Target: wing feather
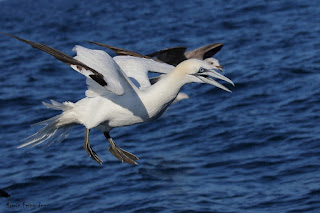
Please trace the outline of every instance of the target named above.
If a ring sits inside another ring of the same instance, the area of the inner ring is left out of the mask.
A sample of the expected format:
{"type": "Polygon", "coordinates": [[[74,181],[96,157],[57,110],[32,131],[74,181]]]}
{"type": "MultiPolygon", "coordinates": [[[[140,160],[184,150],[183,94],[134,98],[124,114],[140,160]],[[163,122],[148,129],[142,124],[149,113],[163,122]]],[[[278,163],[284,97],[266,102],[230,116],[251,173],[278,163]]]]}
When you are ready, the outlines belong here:
{"type": "Polygon", "coordinates": [[[134,78],[140,85],[140,89],[144,89],[149,87],[152,85],[148,76],[148,72],[152,72],[157,73],[166,74],[170,72],[174,69],[174,66],[164,63],[144,58],[139,58],[131,56],[118,56],[114,57],[115,62],[118,64],[128,77],[134,78]]]}
{"type": "Polygon", "coordinates": [[[186,47],[181,46],[179,47],[173,47],[164,49],[147,55],[148,56],[152,57],[156,57],[160,60],[171,65],[176,66],[183,61],[187,59],[185,56],[186,47]]]}
{"type": "MultiPolygon", "coordinates": [[[[101,50],[94,50],[83,47],[77,44],[73,49],[77,54],[74,58],[79,61],[94,69],[103,76],[103,80],[107,82],[107,85],[103,86],[113,93],[119,95],[123,95],[124,91],[122,74],[118,65],[107,53],[101,50]]],[[[97,79],[89,74],[89,77],[100,85],[102,85],[98,82],[102,79],[97,79]]],[[[70,66],[76,70],[78,70],[76,66],[70,66]]],[[[86,72],[88,70],[82,70],[82,72],[86,72]]],[[[91,84],[88,84],[88,86],[92,85],[92,81],[91,84]]]]}
{"type": "Polygon", "coordinates": [[[106,52],[99,50],[91,50],[80,46],[76,46],[73,50],[77,52],[77,54],[74,58],[60,51],[46,45],[28,40],[23,39],[13,35],[5,33],[1,33],[14,38],[30,45],[34,48],[38,49],[47,53],[51,55],[57,59],[70,66],[75,70],[84,75],[88,78],[92,80],[91,85],[94,81],[99,86],[105,89],[107,89],[111,92],[118,95],[124,95],[124,89],[121,84],[123,79],[123,74],[120,69],[118,65],[114,61],[106,52]]]}
{"type": "Polygon", "coordinates": [[[203,60],[207,58],[209,58],[216,54],[216,53],[220,51],[223,46],[223,44],[221,43],[215,43],[211,44],[204,46],[198,48],[187,52],[185,54],[188,59],[191,58],[197,58],[203,60]]]}
{"type": "Polygon", "coordinates": [[[163,63],[163,61],[147,56],[130,50],[128,50],[121,48],[105,44],[91,41],[87,41],[87,42],[100,46],[107,48],[111,50],[117,54],[119,56],[130,56],[142,58],[151,59],[156,61],[159,62],[163,63]]]}
{"type": "MultiPolygon", "coordinates": [[[[147,56],[141,54],[133,51],[124,49],[101,43],[89,41],[87,42],[98,45],[109,49],[115,52],[118,56],[113,58],[120,67],[125,73],[129,77],[133,78],[140,84],[140,89],[144,89],[150,87],[152,83],[151,84],[150,80],[148,76],[148,72],[153,72],[165,74],[170,72],[175,67],[157,59],[147,56]]],[[[186,50],[182,48],[184,52],[186,50]]]]}

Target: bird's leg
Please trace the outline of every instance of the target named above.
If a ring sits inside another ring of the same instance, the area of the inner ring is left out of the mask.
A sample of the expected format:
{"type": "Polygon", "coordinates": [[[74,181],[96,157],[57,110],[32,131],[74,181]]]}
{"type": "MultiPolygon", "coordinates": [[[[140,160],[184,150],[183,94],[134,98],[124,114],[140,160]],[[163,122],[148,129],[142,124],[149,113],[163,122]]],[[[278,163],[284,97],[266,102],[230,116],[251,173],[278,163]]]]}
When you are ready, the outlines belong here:
{"type": "Polygon", "coordinates": [[[90,157],[101,165],[102,165],[102,161],[95,152],[96,151],[93,151],[89,143],[89,133],[90,129],[85,128],[85,133],[84,144],[83,146],[86,151],[90,157]]]}
{"type": "Polygon", "coordinates": [[[130,163],[128,164],[138,165],[138,163],[136,163],[136,160],[138,160],[138,157],[137,157],[131,153],[124,150],[117,146],[116,144],[111,137],[110,138],[109,132],[104,132],[105,137],[106,137],[110,144],[110,146],[108,149],[111,153],[112,154],[118,159],[123,162],[130,163]]]}

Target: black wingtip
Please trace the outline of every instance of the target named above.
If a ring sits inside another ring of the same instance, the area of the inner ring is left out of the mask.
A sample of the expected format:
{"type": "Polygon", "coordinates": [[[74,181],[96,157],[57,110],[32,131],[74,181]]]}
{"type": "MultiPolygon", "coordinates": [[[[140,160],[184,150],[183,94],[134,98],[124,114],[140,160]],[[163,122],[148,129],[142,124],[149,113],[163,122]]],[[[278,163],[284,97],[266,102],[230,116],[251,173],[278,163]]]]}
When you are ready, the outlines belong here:
{"type": "Polygon", "coordinates": [[[93,74],[92,74],[90,75],[89,75],[92,79],[102,86],[105,87],[103,86],[107,86],[107,82],[103,79],[104,78],[99,75],[93,74]]]}
{"type": "Polygon", "coordinates": [[[1,34],[6,35],[21,41],[26,42],[28,41],[26,40],[25,40],[16,36],[14,36],[14,35],[2,32],[0,32],[1,34]]]}
{"type": "Polygon", "coordinates": [[[209,58],[213,56],[221,50],[224,45],[223,43],[215,43],[208,45],[203,47],[203,48],[207,48],[207,50],[203,55],[203,59],[209,58]]]}
{"type": "Polygon", "coordinates": [[[83,42],[86,42],[97,45],[103,47],[105,47],[113,51],[114,51],[114,49],[115,47],[105,44],[104,44],[97,42],[95,42],[86,40],[83,42]]]}
{"type": "Polygon", "coordinates": [[[85,64],[62,52],[58,50],[48,46],[44,44],[39,43],[28,40],[26,40],[10,34],[0,32],[0,33],[14,38],[30,45],[34,48],[38,49],[51,55],[62,62],[70,66],[70,65],[74,65],[78,66],[80,70],[84,68],[93,72],[93,74],[89,76],[99,84],[103,86],[106,86],[107,84],[104,79],[103,75],[98,72],[85,64]]]}
{"type": "Polygon", "coordinates": [[[95,42],[86,40],[83,41],[85,42],[97,45],[101,46],[100,45],[100,43],[95,42]]]}

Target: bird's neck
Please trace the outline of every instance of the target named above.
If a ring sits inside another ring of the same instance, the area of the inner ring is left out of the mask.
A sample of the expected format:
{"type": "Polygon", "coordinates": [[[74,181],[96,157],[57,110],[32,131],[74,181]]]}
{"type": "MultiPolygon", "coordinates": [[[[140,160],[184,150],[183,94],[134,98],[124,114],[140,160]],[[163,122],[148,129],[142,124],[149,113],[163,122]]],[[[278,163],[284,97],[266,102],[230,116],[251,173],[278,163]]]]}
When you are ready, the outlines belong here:
{"type": "Polygon", "coordinates": [[[185,79],[177,72],[172,72],[170,73],[165,75],[155,84],[150,88],[152,93],[159,98],[165,102],[168,102],[176,98],[177,95],[182,87],[187,83],[188,83],[186,79],[185,79]]]}
{"type": "Polygon", "coordinates": [[[148,108],[149,116],[150,118],[154,118],[159,117],[174,100],[178,94],[180,90],[185,84],[190,82],[185,79],[177,72],[172,72],[164,76],[156,83],[149,88],[145,95],[146,97],[145,102],[146,100],[148,108]]]}

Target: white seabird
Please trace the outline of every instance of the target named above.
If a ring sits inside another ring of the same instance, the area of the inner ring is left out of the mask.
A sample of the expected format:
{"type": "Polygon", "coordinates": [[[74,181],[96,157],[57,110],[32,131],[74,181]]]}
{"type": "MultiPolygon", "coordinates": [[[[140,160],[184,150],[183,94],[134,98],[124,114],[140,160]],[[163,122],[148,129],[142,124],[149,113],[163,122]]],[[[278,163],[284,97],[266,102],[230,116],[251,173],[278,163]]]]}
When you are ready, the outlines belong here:
{"type": "Polygon", "coordinates": [[[124,162],[137,165],[136,161],[138,158],[134,155],[122,149],[115,144],[109,133],[113,128],[131,125],[139,123],[151,121],[159,117],[174,100],[183,85],[194,82],[199,83],[206,83],[220,88],[231,93],[229,89],[212,79],[211,77],[223,80],[233,84],[231,80],[211,69],[209,65],[202,60],[194,59],[187,60],[178,65],[174,70],[164,76],[156,83],[147,89],[139,90],[121,69],[117,63],[105,52],[101,50],[94,50],[76,45],[73,50],[78,54],[73,58],[61,52],[46,45],[23,39],[9,34],[5,34],[28,44],[35,48],[39,49],[50,54],[56,58],[72,67],[73,69],[87,77],[86,82],[88,86],[86,93],[86,97],[75,103],[69,102],[59,103],[52,100],[52,104],[44,103],[49,109],[62,110],[62,113],[47,120],[37,123],[45,126],[36,133],[28,138],[26,143],[22,144],[17,148],[21,148],[30,145],[35,146],[45,142],[49,145],[54,142],[64,140],[75,125],[81,125],[85,126],[85,133],[84,148],[92,159],[102,165],[102,161],[92,149],[89,143],[89,130],[95,128],[102,130],[110,145],[109,150],[115,157],[124,162]]]}

